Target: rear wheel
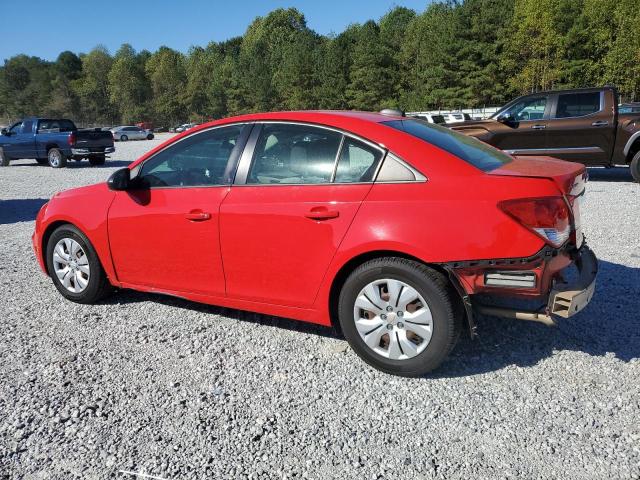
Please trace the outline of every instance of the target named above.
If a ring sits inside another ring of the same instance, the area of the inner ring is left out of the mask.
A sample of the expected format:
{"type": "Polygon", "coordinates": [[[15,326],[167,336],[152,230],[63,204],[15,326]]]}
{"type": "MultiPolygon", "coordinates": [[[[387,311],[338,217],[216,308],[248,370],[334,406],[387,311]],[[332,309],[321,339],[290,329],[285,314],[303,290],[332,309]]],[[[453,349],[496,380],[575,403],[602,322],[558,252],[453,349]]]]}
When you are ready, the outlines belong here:
{"type": "Polygon", "coordinates": [[[52,148],[48,151],[48,155],[47,159],[49,164],[52,168],[62,168],[66,167],[67,159],[60,149],[56,148],[52,148]]]}
{"type": "Polygon", "coordinates": [[[0,148],[0,167],[9,166],[10,162],[9,158],[8,157],[4,152],[2,148],[0,148]]]}
{"type": "Polygon", "coordinates": [[[109,294],[112,290],[95,251],[86,236],[76,228],[71,225],[64,225],[57,228],[50,237],[46,247],[46,258],[48,271],[58,291],[66,298],[78,303],[92,303],[109,294]]]}
{"type": "Polygon", "coordinates": [[[95,156],[89,157],[89,163],[92,165],[104,165],[105,163],[105,156],[103,155],[98,155],[100,156],[95,156]]]}
{"type": "Polygon", "coordinates": [[[340,294],[339,305],[339,319],[342,330],[351,347],[365,362],[386,373],[410,377],[422,376],[439,366],[457,342],[461,329],[462,311],[446,278],[440,273],[417,262],[399,258],[389,257],[369,261],[357,268],[347,279],[340,294]]]}
{"type": "Polygon", "coordinates": [[[150,133],[151,134],[148,134],[146,138],[148,139],[146,140],[152,140],[154,139],[154,135],[150,133]]]}
{"type": "Polygon", "coordinates": [[[128,140],[128,136],[126,135],[121,135],[120,137],[120,141],[126,141],[128,140]]]}
{"type": "Polygon", "coordinates": [[[640,151],[638,151],[633,158],[630,164],[630,168],[631,174],[636,182],[640,182],[640,151]]]}

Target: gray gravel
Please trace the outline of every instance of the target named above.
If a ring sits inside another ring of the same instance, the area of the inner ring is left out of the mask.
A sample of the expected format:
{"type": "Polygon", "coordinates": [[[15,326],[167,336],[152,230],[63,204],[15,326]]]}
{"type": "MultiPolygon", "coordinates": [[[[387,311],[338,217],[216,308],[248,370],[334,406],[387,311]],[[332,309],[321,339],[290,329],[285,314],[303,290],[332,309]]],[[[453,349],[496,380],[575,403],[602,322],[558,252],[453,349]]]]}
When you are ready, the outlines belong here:
{"type": "Polygon", "coordinates": [[[34,215],[42,203],[58,190],[105,180],[111,172],[157,144],[158,140],[117,144],[116,156],[101,169],[84,162],[57,171],[25,160],[0,170],[0,439],[0,478],[57,479],[136,478],[121,471],[144,473],[165,479],[186,478],[426,478],[640,478],[640,303],[640,185],[633,184],[626,169],[592,170],[583,214],[587,239],[602,261],[596,297],[586,311],[555,329],[535,324],[488,318],[480,320],[478,341],[463,339],[434,378],[399,379],[368,368],[332,330],[272,317],[195,304],[171,298],[123,291],[99,305],[85,306],[66,302],[36,266],[30,243],[34,215]]]}

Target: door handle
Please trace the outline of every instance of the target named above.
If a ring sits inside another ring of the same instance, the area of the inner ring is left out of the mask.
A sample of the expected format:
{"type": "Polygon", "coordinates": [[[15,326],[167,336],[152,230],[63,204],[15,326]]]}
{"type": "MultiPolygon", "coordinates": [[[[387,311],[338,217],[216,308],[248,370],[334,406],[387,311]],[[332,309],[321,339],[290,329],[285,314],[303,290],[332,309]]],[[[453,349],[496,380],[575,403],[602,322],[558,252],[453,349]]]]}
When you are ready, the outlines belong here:
{"type": "Polygon", "coordinates": [[[185,218],[191,221],[205,221],[210,219],[211,218],[211,214],[207,212],[197,211],[192,211],[190,212],[185,214],[185,218]]]}
{"type": "Polygon", "coordinates": [[[308,211],[305,215],[305,217],[314,220],[324,220],[336,218],[339,216],[339,212],[334,210],[329,210],[325,207],[315,207],[308,211]]]}
{"type": "Polygon", "coordinates": [[[532,129],[537,130],[545,129],[546,127],[546,125],[542,125],[538,124],[539,125],[534,125],[530,128],[532,129]]]}
{"type": "Polygon", "coordinates": [[[609,122],[607,121],[596,121],[592,123],[592,126],[597,127],[604,126],[608,126],[609,122]]]}

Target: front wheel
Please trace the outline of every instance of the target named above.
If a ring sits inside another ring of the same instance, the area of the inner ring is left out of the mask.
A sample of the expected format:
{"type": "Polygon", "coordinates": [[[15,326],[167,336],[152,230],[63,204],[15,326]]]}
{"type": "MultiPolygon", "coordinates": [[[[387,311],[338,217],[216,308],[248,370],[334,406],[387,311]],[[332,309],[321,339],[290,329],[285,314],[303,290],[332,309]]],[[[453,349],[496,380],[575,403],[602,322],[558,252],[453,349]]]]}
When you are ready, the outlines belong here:
{"type": "Polygon", "coordinates": [[[455,345],[461,331],[462,311],[445,276],[423,264],[402,258],[388,257],[369,261],[354,270],[347,279],[340,293],[338,312],[341,328],[347,340],[356,353],[367,363],[384,372],[396,375],[411,377],[421,376],[437,368],[455,345]]]}
{"type": "Polygon", "coordinates": [[[65,168],[67,161],[67,159],[59,148],[51,148],[48,152],[47,158],[49,165],[53,168],[65,168]]]}
{"type": "Polygon", "coordinates": [[[633,158],[630,164],[630,168],[631,174],[634,179],[636,182],[640,182],[640,151],[638,151],[633,158]]]}
{"type": "Polygon", "coordinates": [[[73,225],[62,225],[53,232],[48,241],[46,248],[46,258],[48,271],[57,289],[65,298],[78,303],[93,303],[107,295],[111,292],[112,288],[101,265],[95,250],[85,235],[73,225]]]}

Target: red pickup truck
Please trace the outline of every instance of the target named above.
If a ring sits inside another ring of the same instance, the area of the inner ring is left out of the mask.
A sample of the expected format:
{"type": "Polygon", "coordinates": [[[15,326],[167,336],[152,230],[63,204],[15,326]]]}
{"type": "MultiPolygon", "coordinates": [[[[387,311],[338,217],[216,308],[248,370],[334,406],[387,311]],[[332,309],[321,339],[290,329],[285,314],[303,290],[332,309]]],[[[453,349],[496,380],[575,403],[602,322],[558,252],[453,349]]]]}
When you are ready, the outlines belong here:
{"type": "Polygon", "coordinates": [[[487,120],[461,122],[448,125],[453,129],[481,140],[514,155],[550,156],[564,160],[582,163],[588,166],[600,166],[629,165],[634,179],[640,183],[640,113],[622,113],[618,111],[618,95],[613,87],[596,88],[541,92],[520,97],[507,104],[487,120]]]}

